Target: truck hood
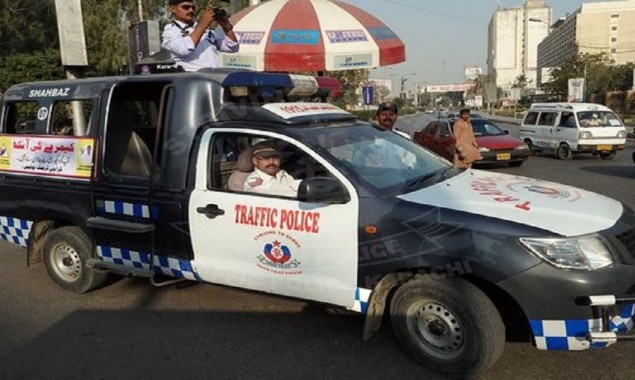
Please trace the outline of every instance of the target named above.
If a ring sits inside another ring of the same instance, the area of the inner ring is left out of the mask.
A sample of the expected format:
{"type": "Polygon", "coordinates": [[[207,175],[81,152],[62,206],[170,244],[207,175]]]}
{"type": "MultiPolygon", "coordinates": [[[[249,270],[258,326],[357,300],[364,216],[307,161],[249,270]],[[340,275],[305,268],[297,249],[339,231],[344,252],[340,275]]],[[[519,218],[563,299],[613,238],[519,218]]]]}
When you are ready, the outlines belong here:
{"type": "Polygon", "coordinates": [[[398,196],[401,200],[497,218],[534,227],[565,236],[575,236],[604,230],[614,225],[623,213],[623,207],[620,202],[596,193],[565,185],[526,177],[495,173],[478,170],[468,170],[458,175],[430,187],[398,196]]]}

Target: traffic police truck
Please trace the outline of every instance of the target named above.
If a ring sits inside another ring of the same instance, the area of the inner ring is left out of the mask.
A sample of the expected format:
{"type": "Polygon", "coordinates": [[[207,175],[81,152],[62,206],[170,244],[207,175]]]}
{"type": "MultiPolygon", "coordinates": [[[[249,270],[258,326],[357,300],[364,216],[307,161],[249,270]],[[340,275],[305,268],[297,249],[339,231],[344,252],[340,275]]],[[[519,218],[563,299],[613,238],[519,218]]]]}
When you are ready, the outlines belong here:
{"type": "Polygon", "coordinates": [[[622,203],[585,190],[537,179],[453,167],[450,163],[393,132],[365,122],[328,103],[308,101],[328,96],[333,89],[325,78],[240,71],[217,71],[112,77],[19,84],[7,90],[1,105],[0,136],[0,238],[25,248],[28,264],[42,262],[53,281],[70,292],[87,292],[103,284],[107,274],[149,277],[156,286],[182,280],[214,283],[319,302],[363,313],[365,339],[379,329],[384,315],[389,315],[393,330],[405,351],[423,365],[443,372],[470,374],[492,365],[502,355],[507,329],[524,332],[537,348],[547,350],[581,350],[604,347],[631,338],[635,299],[635,214],[622,203]],[[274,144],[283,156],[282,168],[299,182],[296,197],[244,192],[240,180],[252,171],[250,147],[262,141],[274,144]]]}

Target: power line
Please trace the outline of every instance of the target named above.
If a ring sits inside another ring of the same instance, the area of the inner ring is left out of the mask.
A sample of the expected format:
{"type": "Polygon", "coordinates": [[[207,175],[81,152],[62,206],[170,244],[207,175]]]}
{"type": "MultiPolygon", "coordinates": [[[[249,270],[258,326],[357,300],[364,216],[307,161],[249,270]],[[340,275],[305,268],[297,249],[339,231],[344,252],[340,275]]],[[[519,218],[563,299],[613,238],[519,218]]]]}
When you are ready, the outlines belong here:
{"type": "Polygon", "coordinates": [[[394,0],[382,0],[385,2],[400,6],[406,8],[420,11],[451,19],[459,20],[465,22],[480,25],[485,25],[484,23],[473,20],[475,19],[470,19],[448,14],[447,14],[430,9],[422,7],[409,4],[405,4],[394,0]]]}

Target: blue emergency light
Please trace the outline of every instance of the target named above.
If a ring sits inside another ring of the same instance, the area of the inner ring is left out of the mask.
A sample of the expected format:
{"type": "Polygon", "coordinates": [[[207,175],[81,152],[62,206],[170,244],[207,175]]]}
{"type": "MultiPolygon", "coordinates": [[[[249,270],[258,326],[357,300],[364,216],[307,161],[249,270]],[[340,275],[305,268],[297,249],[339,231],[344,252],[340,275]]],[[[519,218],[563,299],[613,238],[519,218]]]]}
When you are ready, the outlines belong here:
{"type": "Polygon", "coordinates": [[[267,73],[250,71],[230,72],[222,83],[223,87],[234,97],[238,98],[253,95],[263,98],[273,98],[281,96],[302,98],[303,97],[316,97],[325,98],[330,96],[335,97],[341,95],[341,86],[339,82],[333,78],[281,73],[267,73]]]}

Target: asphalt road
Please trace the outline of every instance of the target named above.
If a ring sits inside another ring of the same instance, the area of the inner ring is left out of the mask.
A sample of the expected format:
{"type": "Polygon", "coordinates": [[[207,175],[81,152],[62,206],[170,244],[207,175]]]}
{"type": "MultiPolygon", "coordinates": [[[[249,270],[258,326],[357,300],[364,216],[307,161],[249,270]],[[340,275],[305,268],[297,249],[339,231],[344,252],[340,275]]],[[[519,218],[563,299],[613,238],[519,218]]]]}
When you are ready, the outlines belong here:
{"type": "MultiPolygon", "coordinates": [[[[158,288],[141,279],[114,279],[108,286],[85,295],[74,295],[61,290],[48,279],[43,266],[25,267],[25,251],[0,241],[0,379],[137,379],[144,378],[213,379],[443,379],[443,376],[425,370],[403,354],[387,325],[369,341],[362,341],[362,320],[358,315],[340,312],[306,302],[206,284],[185,283],[158,288]]],[[[492,368],[481,375],[479,379],[635,379],[635,343],[620,343],[605,350],[580,352],[548,352],[535,350],[528,342],[508,342],[502,359],[492,368]]],[[[531,157],[521,168],[488,167],[487,170],[537,177],[574,185],[616,198],[635,208],[635,169],[631,157],[635,144],[629,140],[628,148],[611,161],[582,156],[570,161],[560,161],[548,156],[531,157]]],[[[423,114],[400,119],[404,129],[423,127],[423,114]]],[[[513,131],[514,126],[503,125],[513,131]]]]}

